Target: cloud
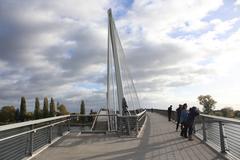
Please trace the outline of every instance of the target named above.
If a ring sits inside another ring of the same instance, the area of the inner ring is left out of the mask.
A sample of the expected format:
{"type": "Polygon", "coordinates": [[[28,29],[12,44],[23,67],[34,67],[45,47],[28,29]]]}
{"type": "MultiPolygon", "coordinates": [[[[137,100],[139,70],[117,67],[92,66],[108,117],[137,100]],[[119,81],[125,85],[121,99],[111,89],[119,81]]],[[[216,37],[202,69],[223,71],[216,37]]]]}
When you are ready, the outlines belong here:
{"type": "MultiPolygon", "coordinates": [[[[65,0],[57,1],[7,1],[1,0],[0,5],[0,91],[0,106],[11,104],[18,106],[20,97],[25,95],[29,102],[29,109],[33,108],[35,96],[42,98],[46,96],[53,97],[58,101],[66,103],[72,111],[78,111],[80,100],[85,99],[90,106],[96,108],[105,105],[106,79],[107,24],[107,9],[113,6],[113,13],[126,56],[127,61],[143,105],[166,105],[170,103],[177,103],[189,97],[189,102],[196,102],[193,96],[201,94],[205,85],[209,87],[209,92],[219,97],[224,96],[217,90],[211,86],[217,80],[220,87],[221,77],[225,78],[227,82],[231,82],[226,76],[231,73],[231,79],[234,74],[236,79],[240,79],[237,73],[239,42],[239,31],[236,26],[239,22],[239,16],[223,20],[221,18],[203,19],[225,5],[222,0],[218,0],[211,3],[206,0],[189,0],[182,2],[174,0],[169,1],[149,0],[138,0],[126,2],[102,0],[100,1],[90,0],[84,3],[76,0],[69,2],[65,0]],[[169,35],[174,32],[181,33],[181,36],[169,35]],[[187,88],[192,95],[185,93],[187,88]],[[194,35],[197,31],[198,35],[194,35]]],[[[230,103],[225,100],[221,103],[230,103]]],[[[240,90],[238,86],[234,90],[240,90]]]]}
{"type": "Polygon", "coordinates": [[[106,13],[105,7],[109,1],[101,1],[100,5],[91,0],[84,4],[77,1],[73,1],[69,4],[64,1],[60,2],[36,1],[21,2],[15,1],[1,1],[0,17],[0,48],[1,76],[0,87],[2,91],[0,97],[3,105],[13,103],[18,106],[18,100],[22,95],[32,99],[36,96],[42,97],[47,96],[59,97],[62,99],[70,99],[69,95],[78,95],[80,102],[80,97],[91,93],[89,89],[86,93],[84,87],[78,87],[78,91],[73,87],[76,85],[81,85],[82,82],[90,83],[89,79],[95,80],[102,76],[96,74],[100,74],[105,66],[102,66],[105,60],[106,48],[105,44],[106,38],[101,34],[107,33],[105,21],[106,13]],[[104,43],[96,43],[101,41],[104,43]]]}
{"type": "Polygon", "coordinates": [[[240,5],[240,0],[236,0],[235,3],[235,5],[239,7],[240,5]]]}

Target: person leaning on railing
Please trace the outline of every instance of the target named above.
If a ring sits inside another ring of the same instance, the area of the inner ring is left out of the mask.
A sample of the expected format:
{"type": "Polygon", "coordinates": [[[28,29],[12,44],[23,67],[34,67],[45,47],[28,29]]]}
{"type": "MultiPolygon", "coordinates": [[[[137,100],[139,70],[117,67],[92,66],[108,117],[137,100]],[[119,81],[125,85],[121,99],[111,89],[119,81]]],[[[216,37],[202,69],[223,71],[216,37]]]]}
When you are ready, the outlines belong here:
{"type": "Polygon", "coordinates": [[[194,106],[193,107],[189,109],[189,112],[186,123],[186,127],[188,130],[188,132],[189,140],[193,140],[192,135],[193,131],[193,127],[195,119],[195,116],[196,118],[199,114],[199,110],[194,106]]]}

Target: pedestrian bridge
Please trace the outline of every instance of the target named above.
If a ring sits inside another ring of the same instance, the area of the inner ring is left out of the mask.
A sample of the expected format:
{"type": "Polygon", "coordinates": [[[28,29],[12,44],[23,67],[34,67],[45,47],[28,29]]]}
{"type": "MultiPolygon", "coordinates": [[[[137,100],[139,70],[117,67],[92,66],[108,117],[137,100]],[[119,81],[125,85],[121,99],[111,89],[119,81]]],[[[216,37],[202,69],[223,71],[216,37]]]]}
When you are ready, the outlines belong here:
{"type": "MultiPolygon", "coordinates": [[[[24,159],[47,160],[108,160],[112,159],[117,160],[139,160],[143,159],[150,160],[160,159],[165,160],[173,160],[177,159],[188,160],[215,160],[229,158],[240,159],[240,134],[240,121],[224,118],[219,118],[214,116],[200,115],[196,122],[196,136],[193,142],[179,136],[180,133],[175,131],[175,124],[167,120],[166,115],[166,111],[156,109],[151,112],[146,113],[141,107],[135,86],[131,77],[123,49],[112,15],[111,8],[108,11],[108,39],[107,62],[107,79],[106,110],[101,109],[97,115],[90,116],[82,115],[69,115],[42,119],[2,126],[0,126],[0,160],[20,160],[24,159]],[[81,121],[82,125],[78,126],[81,121]]],[[[175,118],[173,113],[173,119],[175,118]]]]}
{"type": "Polygon", "coordinates": [[[75,130],[64,137],[35,157],[34,160],[44,160],[48,159],[55,160],[108,160],[112,159],[117,160],[155,160],[159,159],[164,160],[212,160],[223,159],[218,153],[203,143],[195,137],[194,141],[189,141],[179,136],[179,132],[175,132],[175,124],[168,121],[166,117],[157,113],[148,113],[148,120],[146,121],[145,128],[141,134],[138,138],[120,137],[115,135],[99,134],[81,134],[75,130]]]}
{"type": "MultiPolygon", "coordinates": [[[[104,127],[91,128],[89,130],[82,126],[73,126],[70,122],[75,121],[75,116],[68,115],[37,120],[1,126],[0,127],[0,160],[24,160],[28,159],[43,160],[47,159],[54,160],[72,160],[109,159],[123,160],[127,159],[138,160],[144,159],[148,160],[161,159],[166,160],[170,159],[195,160],[240,159],[240,148],[239,144],[240,138],[240,121],[234,119],[205,115],[200,115],[196,120],[194,141],[190,141],[180,136],[180,132],[176,132],[174,120],[169,122],[166,116],[167,111],[154,109],[151,113],[144,111],[136,115],[129,116],[109,115],[115,117],[117,130],[110,130],[111,126],[106,122],[102,121],[109,118],[100,118],[100,123],[93,121],[98,125],[108,125],[104,127]]],[[[174,111],[171,118],[175,119],[175,113],[174,111]]],[[[100,116],[110,116],[108,115],[97,115],[100,116]]],[[[96,121],[99,118],[95,116],[96,121]]]]}

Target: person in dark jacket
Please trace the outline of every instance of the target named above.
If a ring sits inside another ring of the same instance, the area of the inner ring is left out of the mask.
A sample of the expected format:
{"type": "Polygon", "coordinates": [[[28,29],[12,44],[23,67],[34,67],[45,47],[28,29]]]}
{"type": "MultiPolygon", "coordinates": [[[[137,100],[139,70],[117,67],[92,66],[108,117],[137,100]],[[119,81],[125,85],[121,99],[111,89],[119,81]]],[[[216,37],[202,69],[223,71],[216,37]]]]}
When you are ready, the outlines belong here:
{"type": "Polygon", "coordinates": [[[186,138],[187,138],[187,128],[186,124],[188,115],[187,106],[186,102],[185,104],[183,104],[180,117],[181,128],[181,132],[180,135],[186,138]]]}
{"type": "Polygon", "coordinates": [[[125,98],[123,96],[122,101],[122,114],[124,115],[128,115],[128,106],[125,98]]]}
{"type": "Polygon", "coordinates": [[[193,140],[192,137],[193,129],[194,125],[193,127],[195,119],[199,114],[199,110],[194,106],[189,110],[188,118],[187,116],[186,126],[188,129],[188,136],[189,140],[193,140]]]}
{"type": "Polygon", "coordinates": [[[180,103],[179,106],[176,110],[176,118],[177,122],[176,127],[176,131],[178,131],[180,120],[181,113],[182,107],[182,106],[180,103]]]}
{"type": "Polygon", "coordinates": [[[171,121],[172,108],[172,106],[171,104],[169,108],[168,106],[168,120],[171,121]]]}
{"type": "MultiPolygon", "coordinates": [[[[125,98],[123,96],[122,101],[122,115],[125,116],[129,115],[130,114],[128,110],[128,106],[125,98]]],[[[127,117],[123,119],[123,124],[125,124],[125,129],[126,132],[129,136],[130,134],[130,128],[129,117],[127,117]]],[[[124,125],[122,125],[122,130],[124,130],[123,127],[124,125]]]]}

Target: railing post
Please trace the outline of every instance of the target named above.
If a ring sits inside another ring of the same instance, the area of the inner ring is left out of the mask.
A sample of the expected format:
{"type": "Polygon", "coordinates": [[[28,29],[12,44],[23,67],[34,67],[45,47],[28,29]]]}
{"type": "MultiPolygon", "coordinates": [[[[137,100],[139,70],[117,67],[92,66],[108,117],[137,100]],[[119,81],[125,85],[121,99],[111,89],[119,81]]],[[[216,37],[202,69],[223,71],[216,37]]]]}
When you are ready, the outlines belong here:
{"type": "MultiPolygon", "coordinates": [[[[33,149],[34,137],[34,131],[33,131],[31,132],[30,133],[30,143],[29,154],[31,157],[33,153],[33,149]]],[[[33,130],[34,129],[34,125],[31,125],[30,129],[33,130]]]]}
{"type": "Polygon", "coordinates": [[[67,124],[68,122],[68,131],[70,131],[70,122],[71,118],[69,116],[68,120],[67,124]]]}
{"type": "Polygon", "coordinates": [[[224,153],[226,152],[225,143],[225,138],[223,130],[223,125],[225,125],[221,122],[223,121],[219,121],[219,126],[220,138],[221,152],[224,153]]]}
{"type": "Polygon", "coordinates": [[[118,116],[116,115],[114,116],[115,122],[115,129],[118,133],[118,116]]]}
{"type": "Polygon", "coordinates": [[[202,118],[202,123],[203,127],[202,125],[203,129],[203,141],[206,142],[207,140],[206,127],[205,117],[203,115],[202,118]]]}

